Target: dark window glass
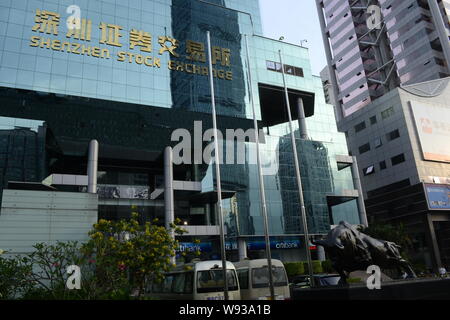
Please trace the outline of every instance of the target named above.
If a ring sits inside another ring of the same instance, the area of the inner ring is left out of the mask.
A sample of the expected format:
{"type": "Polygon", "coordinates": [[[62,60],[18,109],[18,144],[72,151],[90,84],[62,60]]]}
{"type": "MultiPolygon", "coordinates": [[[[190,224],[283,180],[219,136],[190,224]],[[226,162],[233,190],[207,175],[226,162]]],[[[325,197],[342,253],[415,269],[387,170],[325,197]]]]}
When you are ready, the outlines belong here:
{"type": "Polygon", "coordinates": [[[170,293],[172,292],[172,288],[174,277],[174,275],[166,275],[165,280],[164,278],[162,289],[162,293],[170,293]]]}
{"type": "Polygon", "coordinates": [[[374,144],[375,148],[378,148],[382,146],[382,142],[381,138],[378,138],[374,140],[374,144]]]}
{"type": "Polygon", "coordinates": [[[387,109],[383,111],[382,110],[381,117],[382,115],[382,119],[386,119],[393,115],[395,112],[395,111],[393,107],[391,107],[387,109]]]}
{"type": "Polygon", "coordinates": [[[374,116],[370,118],[370,122],[372,126],[373,125],[377,123],[377,118],[378,117],[374,116]]]}
{"type": "Polygon", "coordinates": [[[240,289],[248,289],[249,285],[249,270],[247,269],[240,269],[242,270],[237,270],[237,273],[239,281],[240,289]]]}
{"type": "MultiPolygon", "coordinates": [[[[269,276],[268,267],[258,268],[252,269],[252,288],[264,288],[269,286],[269,276]]],[[[282,267],[273,267],[273,276],[274,286],[284,286],[288,285],[288,284],[284,268],[282,267]]]]}
{"type": "Polygon", "coordinates": [[[362,122],[358,124],[354,127],[355,131],[355,133],[357,133],[365,129],[366,127],[366,123],[364,122],[366,121],[362,122]]]}
{"type": "Polygon", "coordinates": [[[381,161],[379,165],[380,165],[380,170],[385,170],[387,168],[386,161],[381,161]]]}
{"type": "Polygon", "coordinates": [[[185,278],[184,293],[187,294],[191,294],[193,290],[193,284],[194,274],[193,272],[189,272],[185,274],[185,278]]]}
{"type": "MultiPolygon", "coordinates": [[[[218,269],[219,270],[215,270],[199,271],[197,274],[197,293],[219,292],[223,291],[224,285],[223,274],[222,270],[218,269]]],[[[227,277],[228,287],[230,291],[238,290],[238,285],[236,277],[236,274],[234,270],[227,270],[227,277]]]]}
{"type": "Polygon", "coordinates": [[[285,73],[287,74],[294,75],[294,67],[289,65],[284,65],[285,69],[285,73]]]}
{"type": "Polygon", "coordinates": [[[396,130],[395,130],[387,134],[387,137],[389,141],[395,140],[396,139],[400,137],[400,134],[398,129],[396,130]]]}
{"type": "Polygon", "coordinates": [[[304,77],[303,69],[301,68],[295,67],[294,70],[295,71],[295,75],[300,77],[304,77]]]}
{"type": "Polygon", "coordinates": [[[405,158],[404,154],[401,154],[392,158],[391,159],[392,165],[394,166],[399,164],[405,162],[405,158]]]}
{"type": "Polygon", "coordinates": [[[370,144],[368,143],[359,147],[359,153],[362,154],[367,152],[370,151],[371,147],[370,149],[370,144]]]}
{"type": "Polygon", "coordinates": [[[268,70],[276,71],[275,62],[270,61],[266,61],[266,65],[268,70]]]}
{"type": "Polygon", "coordinates": [[[375,167],[376,166],[372,165],[368,167],[364,169],[363,170],[364,177],[365,176],[371,175],[375,173],[375,167]]]}
{"type": "Polygon", "coordinates": [[[185,285],[185,278],[186,274],[184,273],[179,273],[174,275],[173,286],[173,292],[179,294],[180,294],[184,293],[185,285]]]}
{"type": "MultiPolygon", "coordinates": [[[[284,67],[286,75],[287,74],[302,77],[304,77],[303,69],[301,68],[288,65],[285,64],[284,67]]],[[[271,61],[266,61],[266,66],[268,70],[282,73],[282,68],[280,63],[271,61]]]]}

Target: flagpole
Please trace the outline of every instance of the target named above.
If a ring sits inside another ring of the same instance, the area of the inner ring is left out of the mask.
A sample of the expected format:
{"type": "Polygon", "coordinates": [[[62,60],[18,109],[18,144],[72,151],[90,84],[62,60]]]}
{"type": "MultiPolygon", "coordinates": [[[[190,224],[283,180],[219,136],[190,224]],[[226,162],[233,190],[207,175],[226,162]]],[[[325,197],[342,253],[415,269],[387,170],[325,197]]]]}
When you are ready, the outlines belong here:
{"type": "Polygon", "coordinates": [[[283,61],[282,54],[281,50],[279,50],[279,54],[282,72],[283,77],[283,81],[285,92],[286,104],[290,130],[291,141],[293,150],[296,175],[297,180],[299,197],[301,209],[301,215],[303,224],[306,254],[309,271],[309,275],[311,280],[311,286],[314,286],[312,263],[311,255],[309,245],[309,235],[306,215],[306,211],[304,201],[300,169],[296,144],[294,132],[292,122],[292,116],[291,114],[289,97],[285,73],[283,61]]]}
{"type": "Polygon", "coordinates": [[[264,224],[264,231],[266,250],[266,255],[268,262],[269,284],[271,300],[275,299],[274,285],[272,269],[272,263],[270,241],[267,210],[265,192],[264,182],[262,168],[261,163],[259,143],[259,131],[258,124],[256,118],[255,106],[253,94],[252,89],[252,81],[250,63],[250,58],[248,42],[248,37],[249,36],[245,35],[245,40],[247,55],[247,63],[249,89],[249,95],[252,107],[255,134],[256,150],[257,161],[258,171],[258,177],[260,192],[261,207],[264,224]]]}
{"type": "Polygon", "coordinates": [[[219,221],[220,237],[220,241],[222,264],[224,284],[224,292],[225,300],[229,300],[228,283],[227,279],[226,256],[225,242],[224,229],[224,223],[222,207],[221,181],[220,170],[219,146],[218,139],[217,121],[215,101],[214,80],[213,74],[212,55],[211,40],[210,35],[210,31],[207,31],[206,36],[207,34],[208,55],[209,61],[209,72],[211,95],[212,112],[213,128],[214,132],[215,160],[216,183],[217,185],[217,198],[218,196],[217,206],[219,221]]]}

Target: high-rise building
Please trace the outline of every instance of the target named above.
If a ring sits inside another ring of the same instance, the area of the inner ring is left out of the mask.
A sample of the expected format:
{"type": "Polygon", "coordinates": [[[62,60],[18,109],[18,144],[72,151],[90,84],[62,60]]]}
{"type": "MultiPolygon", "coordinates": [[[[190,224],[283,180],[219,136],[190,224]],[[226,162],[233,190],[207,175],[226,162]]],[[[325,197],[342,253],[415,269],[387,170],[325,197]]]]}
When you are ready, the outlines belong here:
{"type": "Polygon", "coordinates": [[[337,107],[342,119],[346,117],[400,85],[407,85],[446,77],[450,75],[449,65],[450,61],[450,46],[448,34],[450,28],[448,12],[449,2],[445,0],[360,0],[356,1],[340,0],[316,0],[328,58],[331,80],[336,85],[337,107]]]}
{"type": "Polygon", "coordinates": [[[328,62],[328,66],[321,74],[325,92],[331,92],[330,97],[337,97],[334,101],[339,130],[345,133],[351,155],[356,156],[359,166],[367,213],[370,221],[386,222],[405,225],[414,242],[413,259],[436,269],[450,263],[450,214],[448,192],[450,184],[450,141],[448,131],[450,124],[449,90],[448,84],[450,73],[449,0],[362,0],[358,1],[340,0],[316,0],[328,62]]]}
{"type": "Polygon", "coordinates": [[[200,159],[209,142],[203,140],[204,133],[212,127],[207,38],[207,30],[211,35],[213,69],[218,128],[224,135],[224,156],[221,167],[223,205],[230,258],[257,257],[261,254],[261,238],[264,234],[254,143],[250,134],[241,145],[234,145],[235,137],[228,138],[229,132],[242,132],[253,127],[251,95],[254,99],[259,127],[265,132],[261,145],[269,224],[274,256],[286,261],[305,259],[303,229],[289,128],[279,50],[282,55],[297,144],[310,232],[313,236],[326,234],[332,225],[344,220],[356,225],[365,221],[360,194],[352,176],[353,158],[349,157],[344,134],[338,132],[332,110],[325,102],[320,78],[312,75],[307,48],[263,37],[258,1],[141,0],[131,1],[105,0],[74,1],[58,0],[0,1],[0,188],[3,192],[0,219],[0,233],[10,235],[0,239],[0,248],[26,253],[33,241],[83,240],[93,222],[99,218],[112,219],[128,218],[135,211],[145,220],[159,219],[163,224],[169,210],[164,201],[166,188],[174,187],[174,215],[182,220],[189,233],[181,238],[183,251],[193,249],[195,239],[201,239],[202,258],[215,257],[219,252],[217,196],[214,188],[216,179],[214,167],[210,162],[193,160],[200,150],[200,159]],[[169,146],[174,147],[173,179],[166,185],[164,150],[169,146]],[[89,144],[94,139],[99,142],[97,194],[85,191],[95,188],[95,144],[89,144]],[[80,28],[70,28],[73,22],[70,17],[78,12],[80,28]],[[180,151],[180,142],[188,148],[180,151]]]}

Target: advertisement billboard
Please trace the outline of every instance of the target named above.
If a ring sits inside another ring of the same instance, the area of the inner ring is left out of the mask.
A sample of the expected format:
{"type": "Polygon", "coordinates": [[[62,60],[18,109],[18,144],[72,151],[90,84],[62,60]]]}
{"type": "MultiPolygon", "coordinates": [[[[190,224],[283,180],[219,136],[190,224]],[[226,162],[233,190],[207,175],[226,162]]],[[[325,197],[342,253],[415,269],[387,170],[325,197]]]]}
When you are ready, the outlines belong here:
{"type": "Polygon", "coordinates": [[[426,104],[421,102],[411,101],[411,106],[414,117],[415,123],[423,154],[424,160],[444,162],[450,163],[450,107],[446,106],[426,104]]]}
{"type": "Polygon", "coordinates": [[[427,197],[428,205],[431,210],[450,210],[450,185],[432,184],[424,184],[425,190],[427,197]]]}

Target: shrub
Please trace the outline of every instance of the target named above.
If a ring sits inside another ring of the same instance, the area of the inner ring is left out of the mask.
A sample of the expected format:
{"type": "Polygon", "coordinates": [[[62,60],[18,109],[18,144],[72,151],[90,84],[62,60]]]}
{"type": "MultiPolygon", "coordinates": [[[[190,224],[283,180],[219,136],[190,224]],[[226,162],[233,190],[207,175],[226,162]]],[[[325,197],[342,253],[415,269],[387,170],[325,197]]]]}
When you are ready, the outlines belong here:
{"type": "Polygon", "coordinates": [[[285,263],[285,268],[289,279],[291,279],[296,276],[301,275],[303,275],[305,272],[304,266],[302,262],[291,262],[289,263],[285,263]]]}
{"type": "Polygon", "coordinates": [[[322,261],[322,268],[324,273],[334,273],[335,271],[333,267],[332,266],[332,262],[329,260],[324,260],[326,261],[322,261]]]}
{"type": "Polygon", "coordinates": [[[29,276],[32,271],[32,267],[27,261],[22,258],[18,256],[14,257],[5,257],[0,254],[0,300],[8,300],[17,298],[24,295],[32,286],[29,276]]]}
{"type": "MultiPolygon", "coordinates": [[[[321,261],[313,260],[312,263],[313,273],[316,274],[323,273],[322,265],[321,261]]],[[[307,262],[303,262],[305,272],[308,273],[309,267],[307,262]]]]}
{"type": "MultiPolygon", "coordinates": [[[[114,297],[132,294],[140,298],[145,293],[145,289],[152,283],[162,281],[165,273],[173,267],[171,260],[175,255],[175,250],[179,243],[172,238],[168,230],[164,227],[148,222],[142,225],[138,222],[138,214],[133,213],[130,220],[112,221],[100,220],[89,234],[91,239],[81,248],[85,258],[95,263],[95,286],[92,290],[107,294],[112,293],[114,297]]],[[[177,235],[186,232],[173,224],[172,228],[177,235]]]]}

